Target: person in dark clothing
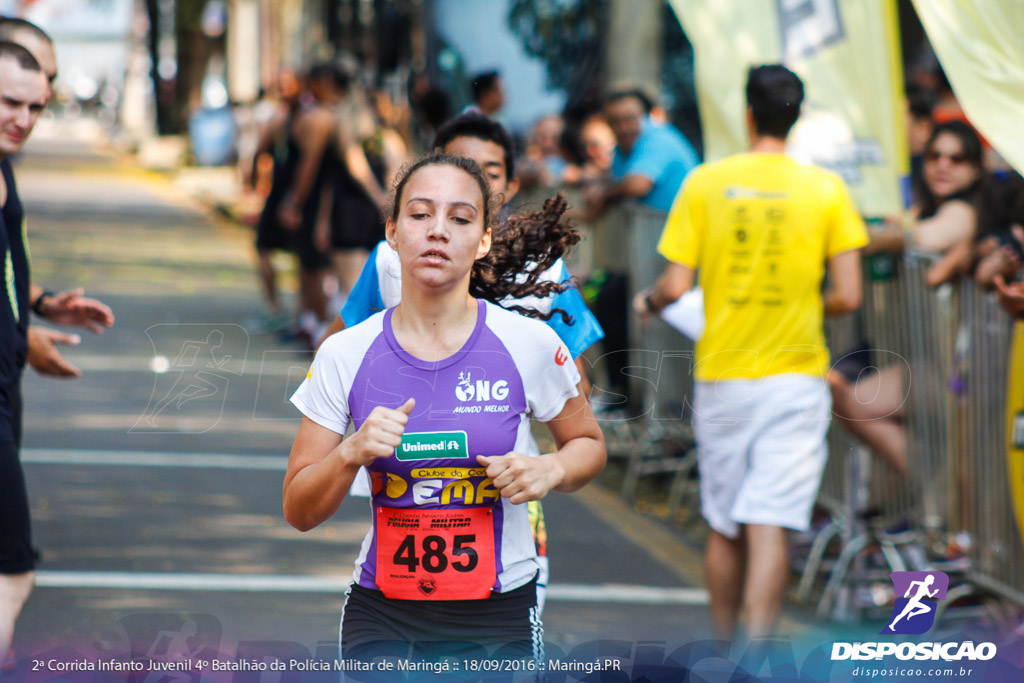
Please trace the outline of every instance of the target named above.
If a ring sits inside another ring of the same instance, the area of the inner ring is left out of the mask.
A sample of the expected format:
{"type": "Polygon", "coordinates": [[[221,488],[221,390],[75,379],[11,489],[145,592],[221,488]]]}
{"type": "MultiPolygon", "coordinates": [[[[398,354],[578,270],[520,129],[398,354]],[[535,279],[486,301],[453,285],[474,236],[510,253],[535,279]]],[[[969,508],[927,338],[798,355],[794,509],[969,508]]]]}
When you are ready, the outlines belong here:
{"type": "Polygon", "coordinates": [[[23,46],[10,42],[0,42],[0,206],[0,250],[2,258],[4,296],[0,306],[0,667],[8,657],[15,621],[32,588],[35,559],[31,541],[28,499],[19,457],[22,407],[20,389],[21,376],[29,355],[28,321],[31,312],[57,323],[82,325],[97,331],[113,323],[113,317],[109,308],[97,301],[83,297],[80,289],[53,295],[30,283],[29,252],[24,224],[24,211],[20,202],[9,157],[20,151],[51,96],[49,80],[39,61],[23,46]]]}
{"type": "Polygon", "coordinates": [[[302,332],[314,341],[326,326],[327,302],[324,290],[324,280],[330,264],[329,254],[316,238],[320,212],[321,192],[335,172],[338,162],[336,149],[337,127],[333,110],[341,99],[337,66],[327,63],[313,65],[307,76],[308,88],[314,99],[314,105],[296,114],[288,132],[293,142],[291,180],[278,204],[276,219],[284,229],[293,232],[293,247],[300,263],[300,308],[299,325],[302,332]]]}
{"type": "Polygon", "coordinates": [[[277,288],[277,276],[270,256],[274,250],[293,251],[293,234],[282,227],[277,216],[280,206],[292,184],[298,153],[298,145],[292,132],[297,118],[302,110],[300,99],[303,89],[302,81],[292,71],[282,71],[278,77],[278,92],[280,100],[278,110],[262,133],[257,152],[270,154],[273,160],[271,187],[256,228],[256,247],[260,275],[263,282],[267,306],[265,325],[269,330],[284,321],[277,288]]]}

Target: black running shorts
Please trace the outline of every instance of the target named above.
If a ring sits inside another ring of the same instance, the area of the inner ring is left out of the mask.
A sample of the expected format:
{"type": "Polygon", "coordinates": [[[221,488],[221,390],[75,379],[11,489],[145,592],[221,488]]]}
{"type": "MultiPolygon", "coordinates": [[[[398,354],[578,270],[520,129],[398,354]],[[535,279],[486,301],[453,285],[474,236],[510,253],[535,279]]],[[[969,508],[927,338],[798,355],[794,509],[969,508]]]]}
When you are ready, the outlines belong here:
{"type": "Polygon", "coordinates": [[[541,660],[543,655],[542,636],[543,632],[536,606],[536,579],[522,587],[481,600],[420,601],[389,599],[380,592],[353,584],[348,594],[342,618],[341,653],[343,659],[369,662],[378,656],[427,661],[450,657],[466,659],[541,660]]]}
{"type": "Polygon", "coordinates": [[[0,574],[19,574],[33,570],[35,565],[31,541],[29,503],[17,445],[13,442],[0,442],[0,574]]]}

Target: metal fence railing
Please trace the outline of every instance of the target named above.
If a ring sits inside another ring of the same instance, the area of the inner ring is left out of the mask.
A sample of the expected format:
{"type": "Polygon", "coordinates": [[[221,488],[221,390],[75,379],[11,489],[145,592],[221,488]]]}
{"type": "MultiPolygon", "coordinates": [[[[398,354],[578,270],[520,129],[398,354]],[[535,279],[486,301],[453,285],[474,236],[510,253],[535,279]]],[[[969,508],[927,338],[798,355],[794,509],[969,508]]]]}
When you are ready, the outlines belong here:
{"type": "MultiPolygon", "coordinates": [[[[902,419],[907,435],[907,475],[905,479],[874,457],[835,420],[829,434],[830,456],[818,501],[831,517],[803,557],[805,570],[796,595],[807,600],[824,581],[817,606],[821,616],[855,617],[866,585],[882,581],[890,570],[939,568],[951,574],[957,596],[978,588],[1024,605],[1024,547],[1017,525],[1010,480],[1007,452],[1007,384],[1012,324],[994,296],[967,280],[928,288],[923,277],[935,258],[929,254],[909,253],[902,255],[865,257],[863,304],[859,313],[827,322],[826,333],[834,362],[851,352],[861,354],[867,368],[901,367],[906,393],[902,419]]],[[[670,499],[680,505],[695,488],[695,457],[689,423],[692,388],[693,343],[657,319],[645,331],[635,327],[631,334],[630,379],[635,407],[624,497],[635,495],[637,478],[652,472],[675,472],[670,499]]],[[[632,207],[621,233],[622,261],[629,265],[631,295],[652,284],[666,263],[654,250],[664,225],[664,213],[632,207]]]]}
{"type": "Polygon", "coordinates": [[[962,497],[959,507],[962,517],[958,528],[968,532],[969,577],[974,583],[1024,604],[1024,544],[1018,531],[1010,485],[1011,477],[1021,478],[1021,473],[1010,471],[1007,455],[1009,426],[1007,422],[1008,374],[1013,326],[993,295],[970,285],[961,293],[962,320],[969,321],[963,362],[964,384],[960,412],[962,455],[957,493],[962,497]]]}

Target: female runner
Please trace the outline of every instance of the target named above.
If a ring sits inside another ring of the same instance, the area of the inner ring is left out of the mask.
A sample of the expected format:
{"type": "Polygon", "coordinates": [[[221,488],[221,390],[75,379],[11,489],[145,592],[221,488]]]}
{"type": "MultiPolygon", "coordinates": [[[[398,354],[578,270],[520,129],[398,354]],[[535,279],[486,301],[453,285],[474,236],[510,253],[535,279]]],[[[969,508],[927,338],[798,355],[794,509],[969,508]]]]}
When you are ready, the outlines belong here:
{"type": "Polygon", "coordinates": [[[372,526],[364,539],[342,618],[341,648],[344,659],[368,659],[383,653],[417,657],[438,655],[437,642],[461,643],[462,652],[542,659],[541,627],[536,612],[535,582],[538,566],[525,502],[541,499],[553,490],[568,492],[581,488],[601,471],[606,459],[603,436],[585,398],[575,390],[580,378],[567,350],[548,326],[495,305],[508,295],[544,297],[566,284],[516,279],[529,263],[539,275],[579,237],[559,221],[566,204],[560,197],[548,202],[542,212],[515,219],[492,241],[498,206],[478,165],[466,158],[437,154],[421,159],[399,178],[385,233],[402,263],[402,303],[328,339],[321,347],[309,375],[292,400],[305,415],[291,453],[283,491],[285,517],[296,529],[309,530],[329,518],[339,507],[360,467],[367,466],[373,479],[372,526]],[[523,456],[532,417],[547,423],[558,450],[533,457],[523,456]],[[350,438],[342,438],[351,422],[357,430],[350,438]]]}

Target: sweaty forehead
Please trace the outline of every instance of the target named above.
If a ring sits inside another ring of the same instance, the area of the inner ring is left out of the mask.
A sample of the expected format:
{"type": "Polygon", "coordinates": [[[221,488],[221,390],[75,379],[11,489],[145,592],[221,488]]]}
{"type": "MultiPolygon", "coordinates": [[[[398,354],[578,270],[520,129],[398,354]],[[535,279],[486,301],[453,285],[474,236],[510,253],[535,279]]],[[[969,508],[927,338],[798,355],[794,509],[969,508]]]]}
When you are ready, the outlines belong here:
{"type": "Polygon", "coordinates": [[[401,201],[406,204],[420,200],[425,200],[439,205],[458,204],[468,204],[477,208],[483,200],[477,180],[465,170],[446,164],[430,164],[417,170],[408,178],[401,201]]]}

